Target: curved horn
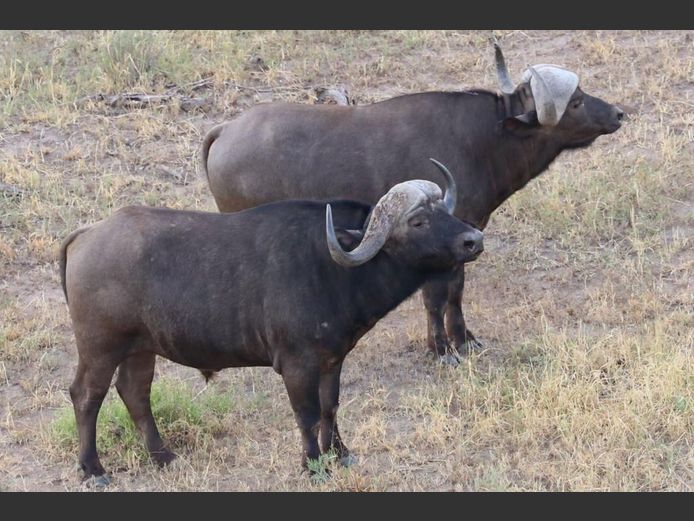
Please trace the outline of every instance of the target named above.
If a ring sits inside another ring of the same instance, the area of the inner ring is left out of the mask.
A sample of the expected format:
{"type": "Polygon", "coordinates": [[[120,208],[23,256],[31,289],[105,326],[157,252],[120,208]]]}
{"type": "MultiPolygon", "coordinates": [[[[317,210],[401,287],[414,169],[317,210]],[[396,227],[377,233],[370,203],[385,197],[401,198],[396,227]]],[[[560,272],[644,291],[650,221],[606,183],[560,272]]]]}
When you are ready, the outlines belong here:
{"type": "Polygon", "coordinates": [[[457,201],[457,187],[454,178],[448,169],[441,163],[433,158],[429,158],[438,168],[442,173],[446,180],[446,185],[444,197],[444,203],[449,214],[453,214],[454,213],[457,201]]]}
{"type": "Polygon", "coordinates": [[[515,87],[510,77],[501,48],[495,38],[494,42],[496,67],[498,79],[501,91],[506,94],[511,94],[515,91],[515,87]]]}
{"type": "Polygon", "coordinates": [[[558,118],[555,104],[548,87],[541,75],[536,71],[534,67],[528,67],[534,81],[532,87],[533,95],[535,101],[538,120],[542,125],[555,126],[558,122],[558,118]]]}
{"type": "Polygon", "coordinates": [[[383,207],[383,197],[373,210],[370,221],[361,243],[352,252],[345,252],[339,243],[334,231],[331,207],[328,203],[326,207],[326,229],[328,246],[331,256],[335,262],[346,267],[354,267],[365,263],[375,256],[383,246],[391,233],[394,222],[393,216],[388,214],[383,207]]]}

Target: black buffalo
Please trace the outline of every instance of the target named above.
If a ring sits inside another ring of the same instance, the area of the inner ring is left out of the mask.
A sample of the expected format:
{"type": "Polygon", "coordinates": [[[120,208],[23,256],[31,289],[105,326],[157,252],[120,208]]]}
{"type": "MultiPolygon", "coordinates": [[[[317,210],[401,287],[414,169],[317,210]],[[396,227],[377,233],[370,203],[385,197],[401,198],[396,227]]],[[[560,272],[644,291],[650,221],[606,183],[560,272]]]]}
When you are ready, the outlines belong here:
{"type": "Polygon", "coordinates": [[[75,379],[70,387],[80,442],[79,463],[86,477],[96,476],[97,485],[108,483],[96,449],[96,418],[114,373],[118,369],[116,388],[142,434],[153,460],[163,465],[175,457],[160,437],[149,403],[156,354],[209,374],[227,367],[271,366],[282,375],[303,440],[302,465],[331,449],[344,459],[349,453],[339,436],[336,419],[342,362],[359,338],[432,276],[477,257],[482,250],[482,232],[451,216],[455,206],[455,184],[443,166],[448,185],[444,198],[438,185],[421,179],[397,184],[373,207],[354,201],[336,200],[328,204],[312,201],[282,201],[232,214],[223,214],[128,206],[95,225],[79,229],[64,239],[60,257],[62,282],[73,325],[79,358],[75,379]]]}
{"type": "MultiPolygon", "coordinates": [[[[388,187],[402,181],[422,177],[433,180],[436,174],[433,169],[423,175],[424,157],[439,157],[455,174],[461,201],[455,216],[483,230],[495,208],[545,170],[562,151],[589,146],[598,136],[614,132],[621,127],[622,110],[584,92],[578,85],[577,75],[558,66],[540,64],[529,68],[517,88],[510,81],[500,48],[496,49],[497,67],[502,93],[477,90],[458,92],[431,92],[407,95],[364,106],[310,105],[280,103],[256,105],[228,123],[213,127],[204,138],[201,155],[211,191],[220,211],[231,212],[282,199],[319,199],[342,197],[375,203],[388,187]]],[[[465,325],[461,308],[464,274],[462,265],[424,285],[424,300],[428,314],[428,346],[442,356],[450,342],[458,350],[479,345],[465,325]]]]}

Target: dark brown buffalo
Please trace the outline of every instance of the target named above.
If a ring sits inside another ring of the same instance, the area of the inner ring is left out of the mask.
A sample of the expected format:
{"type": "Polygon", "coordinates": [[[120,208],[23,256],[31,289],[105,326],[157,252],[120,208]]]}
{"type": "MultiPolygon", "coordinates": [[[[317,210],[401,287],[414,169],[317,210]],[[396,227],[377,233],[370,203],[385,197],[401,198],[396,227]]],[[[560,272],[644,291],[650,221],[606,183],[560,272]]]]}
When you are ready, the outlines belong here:
{"type": "MultiPolygon", "coordinates": [[[[454,172],[461,202],[455,215],[483,230],[495,208],[539,174],[564,150],[589,146],[599,135],[612,133],[621,127],[622,110],[578,88],[578,76],[557,66],[538,65],[527,70],[517,88],[510,82],[501,51],[497,46],[497,64],[502,94],[479,90],[459,92],[431,92],[407,95],[364,106],[308,105],[279,103],[257,105],[229,122],[212,128],[204,139],[201,155],[211,191],[220,211],[231,212],[282,199],[320,199],[339,197],[362,200],[372,205],[392,184],[415,178],[435,179],[435,169],[424,170],[427,156],[441,159],[454,172]]],[[[428,315],[428,346],[441,356],[447,351],[449,337],[457,351],[479,345],[465,326],[461,306],[465,270],[460,266],[425,285],[423,293],[428,315]]]]}
{"type": "Polygon", "coordinates": [[[100,486],[108,482],[96,448],[96,418],[117,368],[116,387],[154,460],[162,465],[175,458],[160,436],[150,408],[150,389],[157,354],[209,374],[227,367],[271,366],[282,375],[303,441],[302,465],[331,449],[344,459],[349,454],[339,435],[336,418],[340,372],[344,358],[363,334],[432,276],[477,257],[482,250],[482,233],[452,216],[456,193],[452,178],[443,170],[450,184],[444,198],[437,184],[418,180],[396,185],[374,206],[339,199],[328,204],[312,201],[286,201],[266,205],[233,214],[223,214],[137,207],[125,207],[100,223],[74,231],[63,243],[60,257],[62,282],[73,325],[79,358],[75,379],[70,388],[79,433],[79,463],[85,478],[94,476],[100,486]]]}

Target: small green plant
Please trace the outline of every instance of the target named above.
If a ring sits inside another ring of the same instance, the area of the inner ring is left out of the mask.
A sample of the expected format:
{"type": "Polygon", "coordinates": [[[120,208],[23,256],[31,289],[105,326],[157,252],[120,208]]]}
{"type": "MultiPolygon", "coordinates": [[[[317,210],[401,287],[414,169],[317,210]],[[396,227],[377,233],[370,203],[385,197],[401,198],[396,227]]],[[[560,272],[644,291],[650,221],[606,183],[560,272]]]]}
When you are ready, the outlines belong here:
{"type": "Polygon", "coordinates": [[[312,481],[318,484],[326,482],[331,476],[331,468],[337,460],[337,454],[332,450],[324,454],[322,454],[316,459],[310,459],[307,461],[308,469],[310,472],[312,481]]]}

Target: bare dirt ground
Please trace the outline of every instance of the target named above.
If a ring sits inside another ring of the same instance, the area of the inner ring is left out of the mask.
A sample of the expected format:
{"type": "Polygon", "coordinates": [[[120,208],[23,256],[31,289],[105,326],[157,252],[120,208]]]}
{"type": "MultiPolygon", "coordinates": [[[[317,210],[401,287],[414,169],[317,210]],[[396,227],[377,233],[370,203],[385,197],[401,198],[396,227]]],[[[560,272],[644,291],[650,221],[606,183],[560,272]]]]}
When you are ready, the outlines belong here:
{"type": "MultiPolygon", "coordinates": [[[[694,333],[694,31],[498,31],[514,80],[529,63],[557,63],[578,72],[583,90],[624,107],[629,119],[618,133],[602,137],[589,149],[564,153],[549,170],[504,204],[485,231],[485,254],[469,266],[464,301],[467,323],[486,346],[453,370],[425,356],[426,322],[419,293],[376,325],[345,360],[339,416],[343,438],[360,461],[315,484],[299,471],[300,439],[280,377],[266,368],[228,369],[207,385],[196,371],[159,359],[157,369],[162,430],[181,458],[163,471],[151,464],[123,415],[113,389],[101,414],[100,450],[116,491],[164,490],[692,490],[694,483],[694,392],[692,388],[694,333]]],[[[77,455],[68,390],[77,361],[68,313],[59,283],[56,256],[61,239],[78,226],[101,219],[126,203],[215,210],[198,162],[198,147],[206,130],[257,103],[281,100],[314,103],[316,87],[343,85],[358,105],[423,90],[497,89],[489,33],[464,31],[314,32],[2,32],[0,40],[0,491],[84,490],[75,470],[77,455]],[[120,93],[172,96],[145,106],[107,102],[120,93]]]]}

